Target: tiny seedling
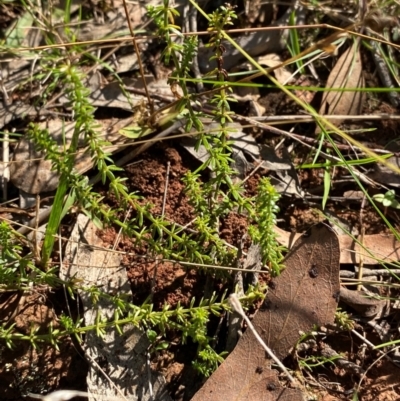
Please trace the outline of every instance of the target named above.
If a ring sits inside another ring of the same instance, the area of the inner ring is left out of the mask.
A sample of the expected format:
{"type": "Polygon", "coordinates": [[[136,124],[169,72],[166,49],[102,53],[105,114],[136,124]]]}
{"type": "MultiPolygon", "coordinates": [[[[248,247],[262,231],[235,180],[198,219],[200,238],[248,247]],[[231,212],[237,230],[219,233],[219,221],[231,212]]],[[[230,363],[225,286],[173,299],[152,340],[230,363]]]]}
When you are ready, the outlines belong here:
{"type": "Polygon", "coordinates": [[[373,196],[374,200],[380,203],[386,208],[390,207],[396,209],[400,209],[400,204],[396,199],[395,191],[394,190],[390,190],[383,194],[377,194],[373,196]]]}

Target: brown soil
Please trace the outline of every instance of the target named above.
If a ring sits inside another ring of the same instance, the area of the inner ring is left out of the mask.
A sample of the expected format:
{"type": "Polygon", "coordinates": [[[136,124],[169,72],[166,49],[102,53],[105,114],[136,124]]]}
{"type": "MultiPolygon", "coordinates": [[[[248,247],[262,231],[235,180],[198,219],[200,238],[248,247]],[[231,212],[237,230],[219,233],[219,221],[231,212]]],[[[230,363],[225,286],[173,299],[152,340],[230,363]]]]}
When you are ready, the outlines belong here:
{"type": "MultiPolygon", "coordinates": [[[[1,344],[0,351],[0,389],[1,399],[7,401],[19,401],[26,400],[27,393],[45,394],[57,388],[80,390],[85,390],[86,386],[87,365],[78,345],[68,338],[64,338],[58,345],[58,349],[49,344],[37,344],[35,349],[28,341],[17,341],[12,349],[8,348],[5,344],[1,344]]],[[[46,334],[51,323],[55,329],[59,326],[57,317],[66,306],[65,299],[62,292],[50,293],[43,291],[24,296],[3,294],[0,298],[0,318],[2,322],[13,322],[18,333],[29,335],[31,328],[39,328],[38,334],[46,334]]]]}

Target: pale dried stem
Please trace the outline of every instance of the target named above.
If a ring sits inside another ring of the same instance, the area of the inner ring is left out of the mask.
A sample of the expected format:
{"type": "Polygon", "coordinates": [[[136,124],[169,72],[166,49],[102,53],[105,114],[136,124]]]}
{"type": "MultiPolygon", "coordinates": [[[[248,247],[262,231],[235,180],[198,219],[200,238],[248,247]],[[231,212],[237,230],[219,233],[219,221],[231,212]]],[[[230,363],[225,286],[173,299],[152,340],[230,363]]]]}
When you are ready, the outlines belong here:
{"type": "Polygon", "coordinates": [[[286,375],[290,381],[290,382],[295,383],[294,379],[287,369],[282,363],[275,355],[272,351],[265,343],[259,335],[252,324],[249,318],[245,314],[238,298],[236,294],[232,293],[229,297],[229,300],[234,310],[241,315],[256,338],[257,340],[267,353],[279,367],[286,375]]]}

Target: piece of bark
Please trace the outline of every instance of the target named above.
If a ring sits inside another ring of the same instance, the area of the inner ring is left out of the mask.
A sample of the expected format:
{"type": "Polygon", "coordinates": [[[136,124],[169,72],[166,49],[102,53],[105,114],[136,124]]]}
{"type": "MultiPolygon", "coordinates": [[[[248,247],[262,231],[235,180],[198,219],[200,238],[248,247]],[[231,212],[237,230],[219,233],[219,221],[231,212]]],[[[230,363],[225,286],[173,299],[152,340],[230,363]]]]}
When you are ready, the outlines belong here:
{"type": "MultiPolygon", "coordinates": [[[[147,356],[149,341],[145,333],[132,325],[121,326],[122,334],[118,334],[115,327],[106,330],[103,336],[99,337],[93,329],[86,333],[83,347],[90,366],[89,374],[87,378],[89,401],[107,401],[111,398],[115,400],[127,401],[142,400],[172,401],[167,392],[164,377],[159,373],[148,369],[147,362],[147,356]],[[110,379],[105,378],[105,371],[110,379]]],[[[120,266],[119,255],[111,250],[105,250],[104,245],[96,233],[97,229],[85,215],[79,214],[66,249],[64,262],[60,271],[60,276],[63,280],[78,279],[82,286],[96,286],[108,297],[99,297],[98,302],[94,302],[90,293],[83,290],[78,291],[83,304],[85,324],[87,326],[95,325],[98,313],[110,321],[114,320],[115,305],[112,300],[115,295],[125,296],[128,301],[131,293],[125,269],[120,266]]]]}

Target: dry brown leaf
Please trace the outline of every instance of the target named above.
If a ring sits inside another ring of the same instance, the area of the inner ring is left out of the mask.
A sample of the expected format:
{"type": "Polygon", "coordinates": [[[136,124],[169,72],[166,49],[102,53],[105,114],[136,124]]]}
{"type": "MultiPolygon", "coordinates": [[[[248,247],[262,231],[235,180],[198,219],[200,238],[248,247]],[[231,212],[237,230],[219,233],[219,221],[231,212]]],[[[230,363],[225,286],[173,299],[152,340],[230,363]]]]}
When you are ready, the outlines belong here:
{"type": "MultiPolygon", "coordinates": [[[[286,268],[274,283],[263,306],[258,312],[253,320],[253,324],[260,335],[280,359],[284,358],[299,338],[301,332],[309,332],[314,325],[322,325],[332,322],[336,308],[339,291],[339,244],[335,233],[324,224],[318,224],[312,228],[298,240],[285,260],[286,268]]],[[[247,330],[239,341],[235,349],[192,399],[192,401],[292,401],[303,400],[302,392],[298,389],[282,388],[277,378],[277,373],[270,368],[271,360],[266,358],[264,351],[251,332],[247,330]]]]}
{"type": "MultiPolygon", "coordinates": [[[[394,235],[380,234],[374,234],[372,235],[364,235],[362,240],[363,246],[362,246],[355,240],[347,235],[339,235],[338,238],[341,252],[340,257],[340,263],[345,264],[356,264],[360,263],[360,256],[362,256],[364,265],[376,265],[378,260],[382,260],[386,262],[395,262],[400,261],[400,241],[397,240],[394,235]]],[[[295,241],[302,235],[300,234],[287,232],[275,226],[275,232],[279,235],[278,239],[279,243],[290,249],[295,241]]],[[[358,241],[361,243],[361,236],[358,241]]]]}
{"type": "Polygon", "coordinates": [[[284,263],[286,267],[280,276],[275,280],[264,304],[265,310],[255,316],[253,323],[258,330],[264,330],[264,338],[277,356],[281,358],[285,357],[298,338],[300,331],[307,332],[314,325],[322,325],[332,322],[336,308],[336,297],[339,291],[339,271],[340,253],[339,242],[333,230],[321,222],[302,235],[292,248],[284,263]]]}
{"type": "MultiPolygon", "coordinates": [[[[260,65],[269,67],[275,67],[282,64],[283,61],[279,55],[275,53],[270,53],[266,55],[256,58],[256,60],[260,65]]],[[[294,81],[292,74],[287,67],[283,66],[274,70],[274,74],[278,82],[284,85],[290,82],[294,81]]]]}
{"type": "MultiPolygon", "coordinates": [[[[326,84],[326,88],[360,88],[364,87],[364,79],[362,73],[362,66],[360,53],[356,42],[355,44],[343,53],[332,70],[329,76],[326,84]]],[[[360,114],[363,98],[363,93],[355,91],[341,91],[333,90],[324,92],[319,113],[323,115],[355,115],[360,114]]],[[[337,126],[345,120],[341,119],[328,120],[337,126]]],[[[321,131],[318,125],[316,130],[317,134],[321,131]]]]}
{"type": "Polygon", "coordinates": [[[347,264],[360,263],[360,256],[362,256],[364,265],[376,265],[378,260],[382,260],[386,262],[396,262],[400,260],[400,242],[396,239],[394,235],[378,234],[372,235],[364,235],[363,239],[359,238],[360,244],[362,240],[363,246],[358,243],[350,237],[343,235],[339,236],[341,251],[341,263],[347,264]]]}

